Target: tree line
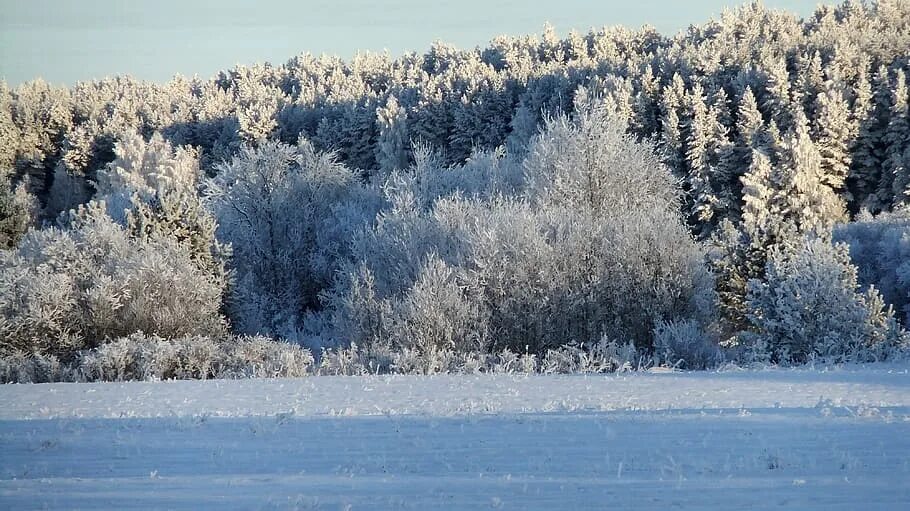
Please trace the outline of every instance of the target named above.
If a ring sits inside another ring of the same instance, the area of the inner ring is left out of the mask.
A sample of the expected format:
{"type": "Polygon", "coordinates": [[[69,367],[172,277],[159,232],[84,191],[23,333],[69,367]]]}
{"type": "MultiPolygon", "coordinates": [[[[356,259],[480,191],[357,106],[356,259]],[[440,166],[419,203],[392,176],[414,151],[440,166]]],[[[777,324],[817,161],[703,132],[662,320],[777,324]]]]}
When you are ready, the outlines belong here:
{"type": "Polygon", "coordinates": [[[2,349],[5,353],[40,352],[65,356],[138,331],[159,336],[261,334],[314,346],[379,345],[429,350],[542,352],[569,343],[630,342],[643,353],[674,352],[680,361],[731,358],[780,363],[885,358],[905,346],[910,284],[907,208],[910,198],[910,6],[904,1],[822,5],[806,20],[752,2],[669,38],[651,29],[605,28],[560,39],[549,26],[540,37],[497,37],[486,47],[462,51],[438,42],[422,55],[359,54],[350,61],[304,54],[279,65],[238,66],[209,80],[178,77],[163,85],[120,77],[55,88],[37,79],[12,89],[0,84],[0,168],[5,168],[0,202],[2,349]]]}

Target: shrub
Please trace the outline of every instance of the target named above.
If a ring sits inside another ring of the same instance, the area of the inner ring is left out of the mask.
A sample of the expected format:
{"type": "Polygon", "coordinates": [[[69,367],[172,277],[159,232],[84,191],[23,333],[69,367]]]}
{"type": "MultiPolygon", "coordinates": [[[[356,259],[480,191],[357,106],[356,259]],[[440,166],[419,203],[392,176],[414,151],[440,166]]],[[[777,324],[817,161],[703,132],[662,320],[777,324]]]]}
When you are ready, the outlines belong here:
{"type": "Polygon", "coordinates": [[[9,175],[0,167],[0,250],[15,247],[31,225],[37,209],[37,201],[28,192],[23,184],[13,187],[9,175]]]}
{"type": "Polygon", "coordinates": [[[834,239],[849,244],[852,263],[857,266],[859,284],[864,290],[874,286],[881,294],[886,303],[894,306],[905,326],[910,325],[910,210],[905,209],[890,213],[883,213],[873,218],[867,215],[862,215],[854,222],[837,226],[834,232],[834,239]]]}
{"type": "Polygon", "coordinates": [[[773,362],[786,363],[802,363],[816,357],[835,362],[878,360],[897,353],[906,343],[906,337],[897,324],[890,309],[886,309],[880,294],[873,287],[864,293],[858,292],[857,271],[850,261],[848,245],[815,238],[792,247],[781,245],[772,250],[765,268],[766,281],[750,280],[747,297],[748,317],[754,331],[744,337],[758,359],[763,355],[773,362]]]}
{"type": "Polygon", "coordinates": [[[30,232],[15,251],[0,255],[0,353],[20,352],[58,355],[65,358],[74,351],[93,347],[103,340],[128,335],[137,331],[169,337],[198,334],[216,334],[225,330],[226,324],[219,311],[223,282],[203,272],[172,237],[153,237],[147,240],[130,239],[123,228],[104,214],[104,204],[91,203],[74,217],[70,230],[49,229],[30,232]]]}
{"type": "Polygon", "coordinates": [[[476,180],[465,179],[465,188],[434,186],[443,170],[422,174],[419,165],[406,172],[393,172],[383,186],[385,204],[374,224],[363,227],[354,237],[351,261],[327,296],[336,340],[363,345],[390,343],[395,350],[418,347],[429,353],[430,349],[530,351],[539,354],[571,342],[596,343],[603,337],[632,340],[637,349],[650,350],[655,321],[687,317],[705,325],[713,317],[713,280],[704,265],[704,254],[679,218],[678,186],[649,143],[638,142],[624,132],[624,122],[611,118],[605,107],[594,105],[580,111],[574,118],[560,117],[552,120],[531,144],[521,165],[525,170],[524,184],[512,188],[494,176],[510,174],[516,163],[496,162],[496,167],[476,180]]]}
{"type": "Polygon", "coordinates": [[[690,320],[659,321],[654,330],[654,351],[655,361],[658,365],[691,369],[704,369],[717,366],[722,363],[724,358],[723,353],[717,343],[697,322],[690,320]]]}
{"type": "Polygon", "coordinates": [[[80,352],[68,370],[70,378],[76,381],[113,381],[181,379],[298,377],[313,373],[314,366],[313,357],[309,351],[299,346],[263,338],[230,337],[219,338],[197,335],[169,339],[137,333],[126,337],[120,338],[93,349],[80,352]]]}
{"type": "Polygon", "coordinates": [[[232,267],[236,276],[228,302],[231,319],[239,332],[296,337],[307,311],[320,309],[319,294],[331,283],[340,263],[346,259],[351,231],[367,221],[370,203],[354,172],[337,162],[334,154],[316,152],[308,141],[301,139],[296,147],[274,142],[264,142],[259,148],[244,148],[237,157],[219,167],[217,176],[205,184],[206,201],[218,222],[217,234],[221,240],[232,245],[232,267]]]}
{"type": "Polygon", "coordinates": [[[66,369],[54,355],[47,355],[15,353],[7,356],[0,355],[0,383],[43,383],[67,380],[66,369]]]}

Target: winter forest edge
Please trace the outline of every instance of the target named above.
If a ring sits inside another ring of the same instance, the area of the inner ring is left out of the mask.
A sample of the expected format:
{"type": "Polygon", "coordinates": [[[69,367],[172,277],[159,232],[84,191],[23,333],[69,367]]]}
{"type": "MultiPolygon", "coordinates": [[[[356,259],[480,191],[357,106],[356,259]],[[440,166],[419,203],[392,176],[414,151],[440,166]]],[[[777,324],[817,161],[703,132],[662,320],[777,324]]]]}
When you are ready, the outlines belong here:
{"type": "Polygon", "coordinates": [[[14,88],[0,85],[0,381],[19,382],[443,372],[604,372],[658,366],[701,370],[727,363],[757,366],[906,360],[910,342],[910,1],[882,0],[820,7],[806,20],[751,2],[674,36],[618,27],[559,37],[548,27],[540,37],[497,37],[485,48],[461,50],[437,42],[425,54],[359,54],[350,61],[302,54],[281,65],[239,66],[208,79],[177,77],[163,85],[119,76],[58,89],[38,79],[14,88]]]}

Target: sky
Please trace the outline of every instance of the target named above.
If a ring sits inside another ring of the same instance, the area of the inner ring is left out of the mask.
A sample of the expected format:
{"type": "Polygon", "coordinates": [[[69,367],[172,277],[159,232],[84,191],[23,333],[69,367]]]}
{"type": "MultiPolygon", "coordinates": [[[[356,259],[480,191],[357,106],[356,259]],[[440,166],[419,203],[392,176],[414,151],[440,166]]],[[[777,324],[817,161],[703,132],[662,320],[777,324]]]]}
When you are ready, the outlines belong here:
{"type": "MultiPolygon", "coordinates": [[[[670,35],[694,23],[700,23],[741,2],[733,0],[327,0],[0,0],[0,77],[12,86],[40,77],[56,85],[71,85],[77,81],[123,74],[163,83],[176,74],[207,77],[235,65],[268,61],[277,64],[303,52],[335,54],[348,58],[359,50],[388,51],[394,56],[410,51],[424,52],[437,39],[463,48],[483,46],[497,35],[539,34],[547,21],[563,36],[573,29],[583,32],[604,26],[621,25],[637,28],[647,23],[670,35]]],[[[803,16],[811,14],[817,0],[764,0],[765,6],[786,9],[803,16]]]]}

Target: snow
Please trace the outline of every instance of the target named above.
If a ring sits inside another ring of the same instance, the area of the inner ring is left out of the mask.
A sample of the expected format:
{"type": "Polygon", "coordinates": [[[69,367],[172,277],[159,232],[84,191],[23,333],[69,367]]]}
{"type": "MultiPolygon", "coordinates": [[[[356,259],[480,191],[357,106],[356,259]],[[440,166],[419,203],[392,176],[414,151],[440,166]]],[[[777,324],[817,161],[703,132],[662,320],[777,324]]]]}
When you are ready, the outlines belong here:
{"type": "Polygon", "coordinates": [[[910,374],[905,366],[874,366],[831,370],[787,370],[568,376],[428,376],[317,377],[298,379],[25,385],[0,386],[0,509],[478,509],[671,509],[902,509],[910,503],[910,374]]]}

